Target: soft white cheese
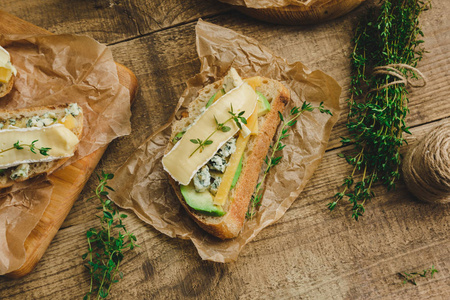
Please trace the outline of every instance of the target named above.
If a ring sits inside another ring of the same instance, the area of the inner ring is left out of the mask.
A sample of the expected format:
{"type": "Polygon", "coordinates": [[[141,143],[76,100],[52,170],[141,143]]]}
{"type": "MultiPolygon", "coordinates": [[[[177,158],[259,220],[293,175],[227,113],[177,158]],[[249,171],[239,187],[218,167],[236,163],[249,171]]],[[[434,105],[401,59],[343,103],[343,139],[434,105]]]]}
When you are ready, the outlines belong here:
{"type": "Polygon", "coordinates": [[[244,111],[243,117],[247,119],[253,112],[257,103],[257,95],[251,86],[244,82],[243,84],[227,93],[210,106],[205,112],[186,132],[178,143],[163,157],[162,161],[164,169],[178,182],[184,185],[188,185],[192,178],[199,169],[208,162],[227,140],[234,136],[239,129],[233,120],[228,122],[224,125],[230,127],[230,130],[226,132],[218,131],[210,138],[212,144],[205,146],[202,152],[198,150],[191,156],[198,146],[190,141],[198,139],[205,140],[217,127],[214,118],[221,124],[230,118],[229,112],[232,106],[235,114],[244,111]]]}
{"type": "Polygon", "coordinates": [[[17,71],[15,67],[11,64],[11,58],[9,52],[7,52],[4,48],[0,46],[0,74],[2,74],[3,75],[0,81],[0,83],[8,83],[11,78],[12,74],[17,75],[17,71]],[[3,77],[7,74],[8,74],[7,77],[3,77]]]}
{"type": "Polygon", "coordinates": [[[29,146],[23,146],[23,149],[13,149],[0,153],[0,169],[4,169],[26,163],[50,161],[65,157],[72,156],[79,141],[76,135],[62,124],[57,124],[52,126],[40,128],[38,127],[11,129],[5,129],[0,131],[0,151],[11,148],[17,141],[21,145],[31,145],[35,141],[35,153],[31,152],[29,146]],[[51,149],[47,152],[48,156],[41,155],[38,149],[43,147],[51,149]]]}

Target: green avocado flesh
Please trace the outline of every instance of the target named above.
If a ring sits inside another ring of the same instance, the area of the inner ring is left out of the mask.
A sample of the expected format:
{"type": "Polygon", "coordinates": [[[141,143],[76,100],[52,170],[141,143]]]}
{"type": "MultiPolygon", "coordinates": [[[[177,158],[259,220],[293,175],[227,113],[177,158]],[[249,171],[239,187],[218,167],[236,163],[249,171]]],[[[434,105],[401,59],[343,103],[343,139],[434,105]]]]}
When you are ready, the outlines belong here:
{"type": "Polygon", "coordinates": [[[265,96],[261,93],[257,91],[256,92],[258,96],[258,117],[259,117],[265,114],[270,111],[271,107],[270,103],[269,102],[265,96]]]}
{"type": "Polygon", "coordinates": [[[239,163],[235,173],[234,176],[231,186],[230,190],[231,188],[232,190],[235,186],[240,176],[242,169],[242,164],[243,156],[242,156],[239,163]]]}
{"type": "Polygon", "coordinates": [[[182,185],[180,186],[180,190],[186,202],[190,207],[199,212],[207,215],[214,216],[223,216],[225,213],[221,207],[213,204],[213,197],[211,193],[207,191],[203,192],[196,192],[194,187],[191,184],[186,186],[182,185]]]}

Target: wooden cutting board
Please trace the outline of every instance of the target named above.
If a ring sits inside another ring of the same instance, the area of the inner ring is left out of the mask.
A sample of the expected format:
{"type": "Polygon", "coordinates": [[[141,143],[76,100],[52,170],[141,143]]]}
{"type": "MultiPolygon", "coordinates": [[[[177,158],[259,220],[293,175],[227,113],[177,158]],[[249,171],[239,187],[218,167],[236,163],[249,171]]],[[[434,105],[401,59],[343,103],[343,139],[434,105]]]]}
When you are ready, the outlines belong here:
{"type": "MultiPolygon", "coordinates": [[[[58,170],[49,176],[54,186],[49,205],[44,212],[42,217],[36,226],[25,241],[26,261],[20,269],[5,275],[12,278],[19,278],[31,272],[45,252],[54,237],[77,199],[83,188],[102,156],[107,147],[106,146],[68,166],[58,170]]],[[[7,34],[51,34],[50,32],[0,10],[0,33],[7,34]]],[[[129,89],[132,102],[138,87],[137,79],[133,73],[127,68],[122,65],[116,63],[120,83],[129,89]]]]}

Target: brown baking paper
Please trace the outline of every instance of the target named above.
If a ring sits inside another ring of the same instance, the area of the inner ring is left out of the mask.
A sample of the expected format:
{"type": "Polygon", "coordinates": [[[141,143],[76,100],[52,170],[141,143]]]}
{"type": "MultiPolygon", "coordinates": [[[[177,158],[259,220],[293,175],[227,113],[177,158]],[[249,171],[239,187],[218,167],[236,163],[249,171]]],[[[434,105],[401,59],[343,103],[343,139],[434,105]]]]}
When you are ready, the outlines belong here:
{"type": "MultiPolygon", "coordinates": [[[[106,145],[115,138],[130,133],[130,97],[128,89],[120,84],[111,51],[105,46],[86,36],[70,35],[41,35],[37,36],[11,35],[0,35],[0,44],[10,53],[12,61],[18,72],[13,89],[10,94],[0,100],[0,108],[11,109],[76,102],[83,108],[84,118],[83,134],[77,152],[66,164],[69,164],[85,156],[106,145]]],[[[50,200],[51,188],[47,186],[41,187],[35,180],[19,185],[24,187],[26,192],[12,192],[0,199],[0,275],[13,271],[24,263],[24,241],[36,224],[50,200]]]]}
{"type": "Polygon", "coordinates": [[[206,233],[189,217],[182,207],[168,182],[168,178],[162,167],[161,160],[170,135],[170,123],[164,126],[152,136],[132,154],[126,163],[115,172],[116,176],[111,184],[117,192],[111,194],[112,199],[121,207],[131,209],[144,221],[152,225],[159,231],[167,235],[184,239],[191,239],[203,259],[219,262],[228,262],[236,260],[244,245],[249,242],[264,228],[277,221],[297,198],[323,157],[332,127],[337,120],[340,112],[339,101],[341,89],[335,80],[320,71],[310,71],[300,62],[289,64],[253,39],[239,34],[231,30],[199,20],[196,29],[196,41],[199,58],[201,62],[201,72],[187,82],[187,88],[181,97],[175,112],[177,116],[196,96],[198,91],[205,85],[212,82],[225,75],[228,69],[232,66],[236,68],[242,77],[249,77],[259,75],[278,80],[290,89],[292,99],[286,111],[294,106],[300,106],[305,100],[317,106],[323,101],[326,108],[332,111],[333,117],[318,112],[306,113],[301,117],[288,138],[284,140],[287,146],[282,151],[283,161],[270,172],[265,183],[266,187],[261,206],[256,216],[250,221],[246,221],[241,233],[237,238],[223,241],[206,233]]]}
{"type": "MultiPolygon", "coordinates": [[[[250,8],[261,9],[268,8],[285,7],[290,5],[297,6],[305,6],[303,7],[312,6],[321,6],[327,4],[327,3],[336,0],[219,0],[219,1],[233,5],[238,6],[242,6],[250,8]]],[[[361,0],[361,2],[363,1],[365,0],[361,0]]]]}
{"type": "Polygon", "coordinates": [[[16,270],[22,266],[25,260],[25,253],[24,242],[30,233],[37,224],[50,201],[50,197],[53,189],[53,184],[48,180],[42,180],[42,178],[32,179],[32,184],[28,182],[19,183],[10,188],[3,190],[0,194],[0,275],[2,275],[16,270]]]}

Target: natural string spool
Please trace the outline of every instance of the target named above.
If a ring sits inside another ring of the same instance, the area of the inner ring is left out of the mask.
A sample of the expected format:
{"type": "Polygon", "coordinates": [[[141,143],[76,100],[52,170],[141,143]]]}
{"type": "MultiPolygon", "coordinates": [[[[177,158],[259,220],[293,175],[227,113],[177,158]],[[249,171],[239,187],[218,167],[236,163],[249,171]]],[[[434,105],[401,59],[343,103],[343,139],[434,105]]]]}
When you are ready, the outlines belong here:
{"type": "Polygon", "coordinates": [[[431,130],[423,140],[415,147],[409,150],[405,158],[403,165],[403,170],[404,180],[409,190],[418,198],[425,201],[435,203],[450,203],[450,118],[446,123],[431,130]]]}

